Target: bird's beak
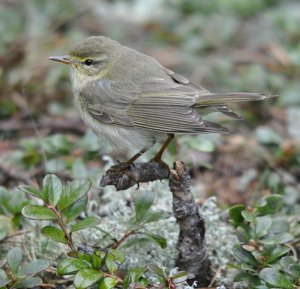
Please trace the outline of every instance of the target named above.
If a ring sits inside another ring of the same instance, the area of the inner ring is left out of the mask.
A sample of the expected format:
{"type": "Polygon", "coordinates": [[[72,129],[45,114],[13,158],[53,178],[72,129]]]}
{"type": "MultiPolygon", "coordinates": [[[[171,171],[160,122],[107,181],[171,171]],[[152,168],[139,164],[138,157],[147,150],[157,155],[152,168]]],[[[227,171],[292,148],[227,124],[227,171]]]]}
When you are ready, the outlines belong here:
{"type": "Polygon", "coordinates": [[[69,56],[67,55],[63,56],[51,56],[47,58],[50,60],[51,60],[59,62],[66,64],[71,64],[71,61],[69,56]]]}

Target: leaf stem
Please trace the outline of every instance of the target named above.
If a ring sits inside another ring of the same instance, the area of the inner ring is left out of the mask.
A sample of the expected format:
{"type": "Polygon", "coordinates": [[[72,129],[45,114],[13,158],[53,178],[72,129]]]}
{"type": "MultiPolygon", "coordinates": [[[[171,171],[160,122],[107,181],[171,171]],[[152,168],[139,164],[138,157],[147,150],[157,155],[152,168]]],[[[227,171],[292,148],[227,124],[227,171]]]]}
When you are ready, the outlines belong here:
{"type": "Polygon", "coordinates": [[[109,248],[116,249],[130,236],[136,233],[137,230],[128,230],[128,231],[124,233],[123,237],[119,240],[117,240],[113,243],[108,246],[109,248]]]}
{"type": "Polygon", "coordinates": [[[66,225],[63,220],[61,212],[55,207],[50,204],[47,204],[47,207],[54,212],[57,218],[57,222],[58,224],[61,228],[64,233],[66,240],[67,238],[67,243],[70,248],[72,251],[76,251],[75,247],[73,243],[72,237],[68,230],[66,225]]]}

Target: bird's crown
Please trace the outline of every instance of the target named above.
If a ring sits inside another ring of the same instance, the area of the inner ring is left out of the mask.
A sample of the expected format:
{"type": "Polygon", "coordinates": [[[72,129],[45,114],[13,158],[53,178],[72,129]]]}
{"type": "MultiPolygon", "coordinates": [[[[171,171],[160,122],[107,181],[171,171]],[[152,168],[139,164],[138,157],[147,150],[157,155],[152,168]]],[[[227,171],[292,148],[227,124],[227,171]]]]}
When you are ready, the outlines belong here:
{"type": "Polygon", "coordinates": [[[84,59],[90,57],[96,57],[103,54],[108,54],[112,52],[114,48],[118,47],[121,45],[119,43],[107,37],[103,36],[91,36],[82,42],[69,52],[69,56],[84,59]]]}

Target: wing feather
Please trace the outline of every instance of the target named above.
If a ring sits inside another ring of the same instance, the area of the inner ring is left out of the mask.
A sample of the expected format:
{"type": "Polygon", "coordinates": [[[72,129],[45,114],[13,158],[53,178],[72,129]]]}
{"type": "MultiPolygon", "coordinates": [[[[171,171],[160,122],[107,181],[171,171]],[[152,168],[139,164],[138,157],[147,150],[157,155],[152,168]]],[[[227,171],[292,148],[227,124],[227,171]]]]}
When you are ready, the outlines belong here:
{"type": "MultiPolygon", "coordinates": [[[[181,75],[176,73],[173,71],[164,67],[163,67],[166,73],[176,82],[186,86],[192,87],[196,89],[202,94],[209,93],[209,91],[204,88],[200,86],[195,84],[188,79],[181,75]]],[[[237,114],[230,109],[227,105],[216,105],[210,107],[210,112],[214,112],[217,111],[223,113],[223,114],[232,118],[238,119],[242,119],[242,117],[237,114]]]]}
{"type": "Polygon", "coordinates": [[[219,125],[213,125],[210,123],[203,120],[197,111],[193,106],[198,96],[199,91],[192,87],[170,82],[163,79],[153,79],[153,80],[145,83],[141,88],[142,89],[140,97],[130,104],[127,111],[130,118],[133,122],[135,126],[152,130],[156,130],[171,133],[188,133],[211,132],[227,132],[227,129],[219,125]]]}
{"type": "Polygon", "coordinates": [[[100,80],[89,83],[81,92],[81,96],[90,115],[95,119],[101,123],[108,124],[114,124],[126,127],[132,127],[160,132],[173,133],[188,133],[211,132],[225,133],[228,130],[220,125],[205,121],[201,117],[199,113],[200,108],[194,108],[195,103],[199,95],[199,91],[193,87],[180,84],[159,78],[154,78],[144,83],[141,87],[129,85],[122,85],[112,82],[100,80]]]}

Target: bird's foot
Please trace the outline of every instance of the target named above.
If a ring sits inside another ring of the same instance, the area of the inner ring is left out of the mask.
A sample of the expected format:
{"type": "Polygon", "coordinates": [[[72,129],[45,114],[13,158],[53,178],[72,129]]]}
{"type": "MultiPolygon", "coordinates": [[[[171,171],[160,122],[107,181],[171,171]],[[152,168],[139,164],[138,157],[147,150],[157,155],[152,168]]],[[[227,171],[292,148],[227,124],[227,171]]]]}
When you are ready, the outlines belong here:
{"type": "Polygon", "coordinates": [[[154,156],[154,158],[153,158],[148,162],[155,162],[169,169],[169,165],[162,160],[160,156],[154,156]]]}
{"type": "Polygon", "coordinates": [[[125,172],[129,171],[135,167],[135,164],[132,162],[121,162],[118,160],[117,159],[117,164],[112,166],[110,169],[111,170],[115,172],[120,172],[118,173],[125,172]]]}
{"type": "Polygon", "coordinates": [[[113,166],[109,169],[110,174],[115,175],[120,175],[118,176],[123,177],[125,176],[130,179],[137,185],[136,190],[139,189],[140,183],[136,180],[135,175],[136,175],[135,170],[136,167],[134,163],[130,161],[125,162],[121,162],[118,160],[117,159],[117,164],[113,166]]]}

